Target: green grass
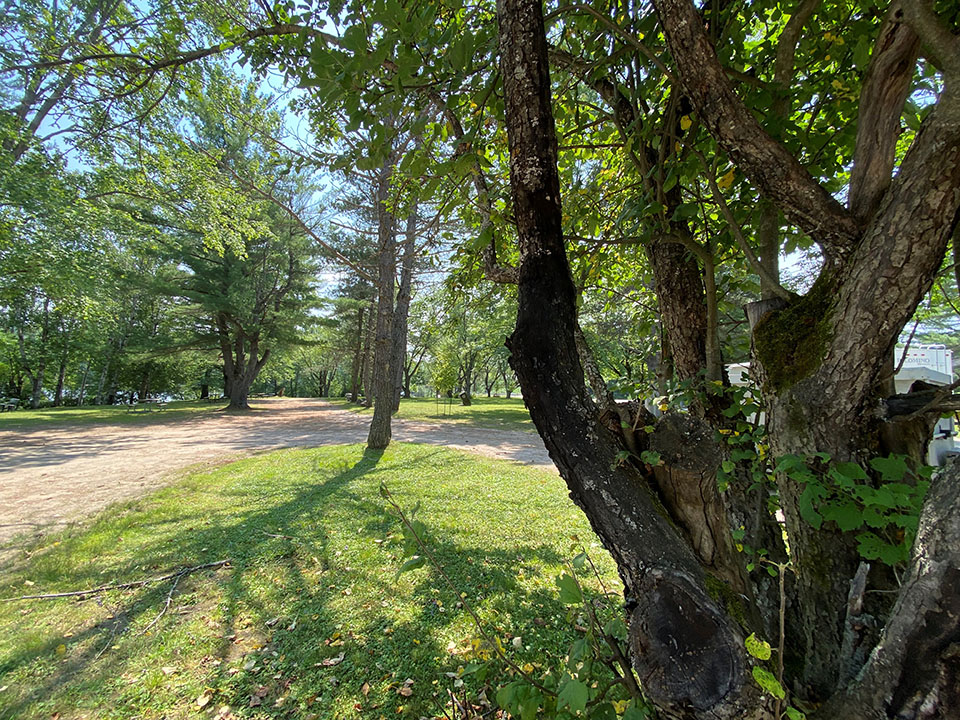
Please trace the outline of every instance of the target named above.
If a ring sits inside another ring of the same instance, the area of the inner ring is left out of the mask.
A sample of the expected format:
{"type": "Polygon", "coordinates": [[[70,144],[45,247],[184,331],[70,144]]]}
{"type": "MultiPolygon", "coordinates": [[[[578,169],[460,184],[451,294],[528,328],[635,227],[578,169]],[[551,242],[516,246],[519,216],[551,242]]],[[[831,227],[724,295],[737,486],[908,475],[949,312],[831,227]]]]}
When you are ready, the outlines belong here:
{"type": "Polygon", "coordinates": [[[0,430],[32,429],[42,427],[104,423],[119,424],[149,424],[169,420],[180,420],[221,409],[227,404],[226,400],[213,402],[191,401],[171,401],[165,410],[155,410],[148,412],[130,412],[126,406],[93,406],[48,408],[36,410],[28,409],[0,413],[0,430]]]}
{"type": "Polygon", "coordinates": [[[162,610],[172,583],[108,592],[98,597],[0,603],[0,719],[214,718],[224,706],[233,718],[416,718],[440,715],[433,698],[443,699],[451,681],[445,674],[469,662],[476,629],[436,571],[429,567],[394,576],[402,561],[399,526],[377,491],[383,481],[403,508],[421,505],[416,517],[429,526],[429,543],[452,579],[519,663],[544,664],[563,653],[576,636],[557,597],[553,578],[578,551],[570,536],[579,534],[613,586],[617,586],[613,566],[555,474],[433,447],[395,443],[382,455],[351,446],[273,452],[190,475],[147,498],[110,508],[89,523],[22,548],[0,573],[0,597],[80,589],[158,575],[173,569],[229,558],[229,567],[196,572],[181,579],[168,611],[147,635],[139,635],[162,610]],[[410,698],[397,693],[412,678],[410,698]],[[196,701],[203,694],[211,700],[202,711],[196,701]],[[343,653],[342,663],[323,666],[343,653]]]}
{"type": "MultiPolygon", "coordinates": [[[[490,398],[474,398],[471,406],[463,407],[458,399],[438,401],[432,398],[413,398],[401,400],[400,409],[396,417],[408,420],[441,423],[467,424],[479,427],[536,432],[522,399],[490,398]]],[[[372,415],[372,409],[365,408],[340,400],[341,407],[359,413],[372,415]]]]}

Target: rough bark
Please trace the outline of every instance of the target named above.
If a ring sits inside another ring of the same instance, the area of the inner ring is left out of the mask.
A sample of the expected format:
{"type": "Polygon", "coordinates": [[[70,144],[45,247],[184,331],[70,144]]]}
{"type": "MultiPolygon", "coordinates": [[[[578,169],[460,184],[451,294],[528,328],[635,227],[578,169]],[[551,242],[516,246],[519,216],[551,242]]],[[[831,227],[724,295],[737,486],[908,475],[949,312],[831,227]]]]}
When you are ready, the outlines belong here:
{"type": "Polygon", "coordinates": [[[376,331],[374,350],[372,384],[374,413],[368,433],[367,446],[372,449],[386,448],[392,436],[391,426],[394,398],[394,372],[392,366],[393,345],[392,330],[394,319],[394,292],[396,277],[396,235],[395,218],[388,206],[390,187],[395,161],[394,153],[390,153],[381,169],[377,180],[376,207],[378,230],[378,293],[376,331]]]}
{"type": "Polygon", "coordinates": [[[912,29],[903,22],[901,3],[896,1],[888,11],[877,40],[864,82],[860,98],[856,145],[849,189],[849,208],[860,223],[865,225],[875,213],[891,182],[891,174],[894,166],[896,145],[901,133],[901,118],[904,103],[910,91],[919,49],[919,39],[912,29]]]}
{"type": "Polygon", "coordinates": [[[943,469],[934,480],[928,495],[913,548],[911,563],[882,638],[871,654],[866,666],[849,688],[826,705],[817,716],[834,720],[934,720],[960,717],[960,461],[954,460],[949,467],[943,469]]]}
{"type": "Polygon", "coordinates": [[[616,465],[616,440],[597,419],[596,409],[588,395],[576,347],[576,296],[563,244],[556,139],[550,103],[550,89],[542,13],[539,0],[499,0],[498,5],[501,62],[510,153],[511,186],[520,247],[519,304],[516,330],[509,340],[512,361],[532,417],[575,502],[580,505],[618,565],[628,601],[632,659],[648,696],[674,718],[758,718],[766,712],[755,684],[749,678],[749,664],[739,628],[704,588],[704,574],[698,561],[667,520],[650,492],[629,467],[616,465]]]}

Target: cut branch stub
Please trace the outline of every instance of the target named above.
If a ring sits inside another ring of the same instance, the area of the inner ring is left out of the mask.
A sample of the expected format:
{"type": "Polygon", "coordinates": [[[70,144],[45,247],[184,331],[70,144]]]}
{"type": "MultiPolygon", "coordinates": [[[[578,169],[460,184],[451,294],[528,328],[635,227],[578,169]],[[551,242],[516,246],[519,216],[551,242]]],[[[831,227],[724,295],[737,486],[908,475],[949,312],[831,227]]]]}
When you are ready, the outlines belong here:
{"type": "Polygon", "coordinates": [[[715,603],[692,582],[682,575],[654,571],[647,575],[630,619],[630,640],[634,664],[645,692],[660,707],[688,707],[696,712],[717,708],[728,695],[741,691],[744,674],[742,662],[744,640],[734,626],[717,613],[715,603]]]}

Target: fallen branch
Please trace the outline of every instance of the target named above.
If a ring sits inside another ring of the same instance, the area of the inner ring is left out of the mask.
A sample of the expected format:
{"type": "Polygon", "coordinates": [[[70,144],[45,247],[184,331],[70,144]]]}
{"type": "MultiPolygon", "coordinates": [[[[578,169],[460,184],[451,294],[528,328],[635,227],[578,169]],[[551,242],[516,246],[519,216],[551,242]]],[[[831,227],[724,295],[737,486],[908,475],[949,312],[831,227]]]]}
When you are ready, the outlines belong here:
{"type": "Polygon", "coordinates": [[[229,563],[229,559],[185,568],[165,575],[132,582],[101,586],[91,589],[58,593],[27,595],[10,598],[0,598],[0,602],[9,602],[39,599],[52,599],[100,594],[107,591],[112,590],[133,588],[177,578],[177,582],[183,576],[199,570],[223,566],[229,563]]]}
{"type": "Polygon", "coordinates": [[[150,623],[142,630],[137,634],[140,636],[146,635],[153,626],[165,615],[171,604],[174,593],[181,579],[187,572],[180,572],[175,578],[167,595],[165,603],[163,607],[150,623]]]}

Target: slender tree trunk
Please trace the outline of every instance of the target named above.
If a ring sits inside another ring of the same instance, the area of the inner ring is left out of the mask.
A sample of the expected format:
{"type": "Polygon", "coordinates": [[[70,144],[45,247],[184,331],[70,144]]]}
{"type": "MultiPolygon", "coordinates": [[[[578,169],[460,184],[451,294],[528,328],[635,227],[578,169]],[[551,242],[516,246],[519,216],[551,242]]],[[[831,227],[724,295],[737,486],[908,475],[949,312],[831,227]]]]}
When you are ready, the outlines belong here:
{"type": "Polygon", "coordinates": [[[59,365],[58,375],[53,404],[54,407],[58,407],[62,406],[65,377],[67,365],[67,355],[65,352],[59,365]]]}
{"type": "Polygon", "coordinates": [[[90,368],[90,363],[88,360],[84,365],[84,369],[79,387],[77,399],[77,405],[82,407],[85,397],[86,385],[90,368]]]}
{"type": "MultiPolygon", "coordinates": [[[[372,354],[372,350],[374,335],[374,324],[369,321],[364,338],[364,346],[362,364],[363,395],[364,397],[363,405],[368,408],[372,406],[373,400],[373,393],[372,389],[374,368],[372,354]]],[[[374,301],[369,310],[369,315],[371,319],[375,313],[376,304],[374,301]]]]}
{"type": "Polygon", "coordinates": [[[412,283],[416,248],[417,216],[418,208],[415,202],[408,215],[405,231],[401,264],[400,279],[393,319],[393,342],[392,365],[394,376],[394,389],[393,413],[399,409],[405,363],[407,352],[407,343],[409,310],[412,294],[412,283]]]}
{"type": "Polygon", "coordinates": [[[361,372],[363,368],[364,340],[364,326],[363,322],[364,314],[364,307],[362,306],[358,309],[357,322],[357,331],[350,386],[351,402],[358,402],[360,389],[361,372]]]}
{"type": "Polygon", "coordinates": [[[101,370],[98,382],[97,391],[95,399],[95,405],[103,405],[105,400],[104,391],[110,362],[109,357],[101,370]]]}
{"type": "Polygon", "coordinates": [[[372,449],[386,448],[391,438],[391,420],[394,402],[394,382],[395,374],[392,364],[394,346],[392,332],[394,317],[394,290],[396,279],[396,236],[395,219],[388,206],[391,181],[395,160],[392,151],[381,169],[378,179],[376,199],[378,226],[378,300],[372,383],[374,412],[368,435],[367,446],[372,449]]]}

